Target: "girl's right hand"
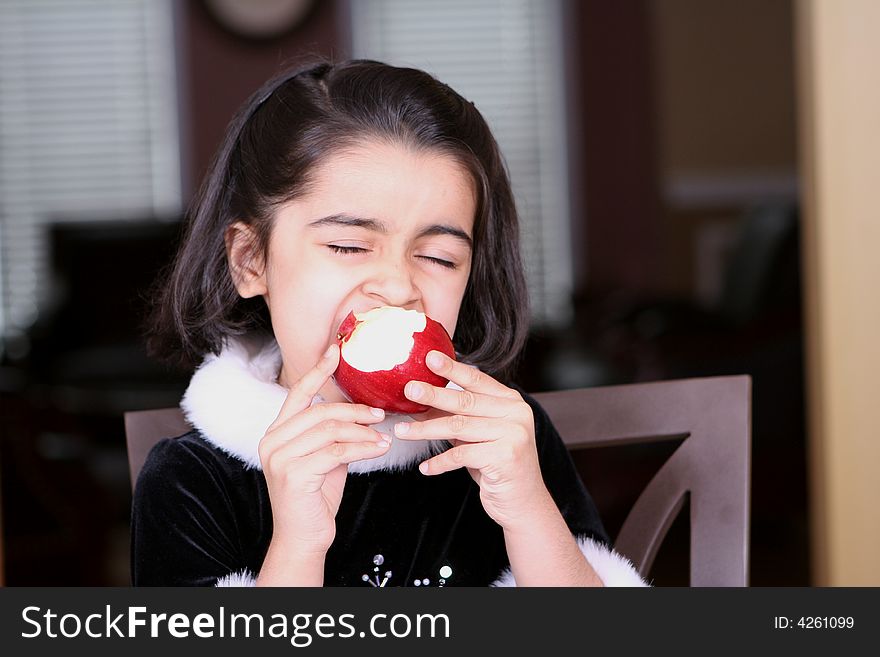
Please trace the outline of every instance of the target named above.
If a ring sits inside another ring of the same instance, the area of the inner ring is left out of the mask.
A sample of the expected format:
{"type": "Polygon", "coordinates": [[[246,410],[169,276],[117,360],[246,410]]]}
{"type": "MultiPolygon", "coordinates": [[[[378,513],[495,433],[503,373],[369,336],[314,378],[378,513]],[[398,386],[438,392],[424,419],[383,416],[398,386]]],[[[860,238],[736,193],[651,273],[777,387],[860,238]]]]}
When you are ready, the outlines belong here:
{"type": "Polygon", "coordinates": [[[279,541],[289,555],[290,551],[303,555],[325,555],[336,535],[335,517],[339,507],[347,475],[347,463],[378,457],[387,451],[391,438],[366,426],[384,420],[384,412],[365,405],[348,403],[324,403],[311,405],[312,399],[337,368],[339,349],[334,343],[317,365],[292,386],[279,414],[260,442],[259,454],[267,484],[272,508],[274,527],[272,542],[277,549],[279,541]]]}

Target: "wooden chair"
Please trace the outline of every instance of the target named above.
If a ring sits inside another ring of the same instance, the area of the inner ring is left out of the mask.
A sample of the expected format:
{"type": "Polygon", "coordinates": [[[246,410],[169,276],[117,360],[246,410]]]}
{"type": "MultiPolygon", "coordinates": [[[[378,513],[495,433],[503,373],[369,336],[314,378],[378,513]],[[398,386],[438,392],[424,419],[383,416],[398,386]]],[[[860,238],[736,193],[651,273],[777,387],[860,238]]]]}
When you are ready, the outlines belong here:
{"type": "MultiPolygon", "coordinates": [[[[534,394],[571,450],[680,439],[681,443],[648,483],[627,516],[615,541],[615,549],[633,561],[642,575],[647,577],[659,548],[686,499],[690,498],[690,586],[748,586],[751,443],[751,379],[747,376],[727,376],[590,388],[534,394]]],[[[179,408],[125,413],[125,422],[131,476],[133,485],[151,447],[162,438],[182,435],[190,429],[179,408]]]]}
{"type": "Polygon", "coordinates": [[[653,477],[630,510],[614,542],[616,550],[631,559],[644,577],[648,575],[659,547],[687,498],[690,502],[690,586],[748,586],[751,455],[751,378],[747,376],[726,376],[601,387],[535,394],[570,450],[678,439],[683,441],[653,477]]]}

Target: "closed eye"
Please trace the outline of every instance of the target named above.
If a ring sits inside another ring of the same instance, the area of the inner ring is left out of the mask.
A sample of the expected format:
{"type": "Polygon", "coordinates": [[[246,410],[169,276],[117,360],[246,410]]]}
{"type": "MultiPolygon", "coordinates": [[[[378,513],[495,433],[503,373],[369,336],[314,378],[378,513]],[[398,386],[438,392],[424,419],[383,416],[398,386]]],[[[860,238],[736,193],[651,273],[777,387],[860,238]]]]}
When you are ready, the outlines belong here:
{"type": "Polygon", "coordinates": [[[333,245],[327,245],[334,253],[349,254],[368,252],[366,251],[368,250],[360,247],[352,247],[333,245]]]}
{"type": "MultiPolygon", "coordinates": [[[[343,254],[355,254],[368,252],[368,249],[360,247],[355,247],[335,245],[327,245],[334,253],[343,254]]],[[[416,256],[448,269],[456,269],[457,267],[455,263],[445,260],[428,256],[416,256]]]]}
{"type": "Polygon", "coordinates": [[[455,264],[449,261],[437,258],[426,256],[416,256],[429,261],[445,268],[451,269],[455,269],[457,268],[455,264]]]}

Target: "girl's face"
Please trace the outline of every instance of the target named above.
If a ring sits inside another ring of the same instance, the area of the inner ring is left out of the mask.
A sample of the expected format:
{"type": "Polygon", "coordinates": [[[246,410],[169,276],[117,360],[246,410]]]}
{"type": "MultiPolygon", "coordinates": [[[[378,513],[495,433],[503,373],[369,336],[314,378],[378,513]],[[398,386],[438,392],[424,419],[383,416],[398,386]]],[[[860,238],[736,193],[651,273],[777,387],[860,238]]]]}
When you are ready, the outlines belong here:
{"type": "MultiPolygon", "coordinates": [[[[227,249],[237,289],[242,297],[264,296],[284,361],[278,383],[288,388],[317,363],[327,347],[335,341],[339,325],[350,311],[361,312],[387,304],[420,311],[439,321],[452,337],[471,268],[473,227],[477,203],[471,177],[464,168],[448,155],[380,142],[365,142],[332,156],[314,172],[314,183],[309,193],[281,207],[275,215],[269,245],[267,263],[246,261],[250,227],[238,222],[227,232],[227,249]]],[[[320,391],[329,402],[346,399],[331,380],[320,391]]]]}

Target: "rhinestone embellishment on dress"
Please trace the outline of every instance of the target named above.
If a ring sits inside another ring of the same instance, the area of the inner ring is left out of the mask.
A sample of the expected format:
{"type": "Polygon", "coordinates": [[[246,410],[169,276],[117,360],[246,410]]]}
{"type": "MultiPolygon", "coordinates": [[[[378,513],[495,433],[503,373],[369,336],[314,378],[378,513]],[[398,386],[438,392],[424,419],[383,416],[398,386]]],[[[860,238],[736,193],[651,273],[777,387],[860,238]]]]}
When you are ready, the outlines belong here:
{"type": "MultiPolygon", "coordinates": [[[[381,570],[380,568],[385,562],[385,557],[381,554],[376,554],[371,561],[374,565],[372,569],[373,574],[364,573],[361,577],[362,581],[375,588],[385,587],[393,575],[391,570],[385,570],[384,576],[380,575],[381,570]]],[[[439,587],[443,587],[447,584],[447,580],[451,578],[453,571],[449,565],[444,565],[439,570],[439,579],[437,585],[439,587]]],[[[413,585],[417,587],[426,587],[431,585],[431,579],[426,577],[421,578],[417,578],[413,581],[413,585]]]]}
{"type": "Polygon", "coordinates": [[[372,561],[374,565],[373,571],[375,577],[375,581],[366,573],[362,575],[362,581],[367,582],[374,587],[385,587],[388,581],[392,576],[392,571],[389,570],[384,573],[384,578],[380,582],[379,567],[384,564],[384,555],[378,554],[374,556],[372,561]]]}

